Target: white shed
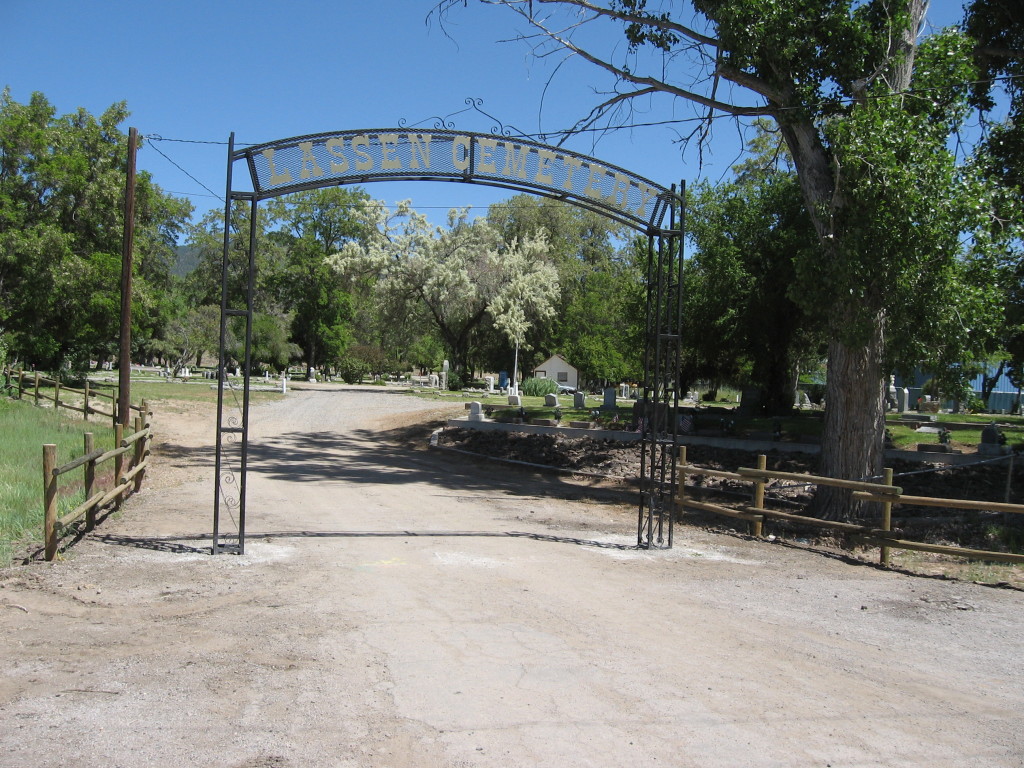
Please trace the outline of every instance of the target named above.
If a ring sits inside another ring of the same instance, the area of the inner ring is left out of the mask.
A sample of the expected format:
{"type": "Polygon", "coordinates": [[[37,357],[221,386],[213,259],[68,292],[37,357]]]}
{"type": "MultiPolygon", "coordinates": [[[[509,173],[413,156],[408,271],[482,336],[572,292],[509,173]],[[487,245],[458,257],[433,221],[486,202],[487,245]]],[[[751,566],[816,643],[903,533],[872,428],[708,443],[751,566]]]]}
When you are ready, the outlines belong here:
{"type": "Polygon", "coordinates": [[[533,372],[534,377],[554,379],[559,385],[569,387],[575,390],[579,387],[579,371],[560,355],[555,354],[536,367],[533,372]]]}

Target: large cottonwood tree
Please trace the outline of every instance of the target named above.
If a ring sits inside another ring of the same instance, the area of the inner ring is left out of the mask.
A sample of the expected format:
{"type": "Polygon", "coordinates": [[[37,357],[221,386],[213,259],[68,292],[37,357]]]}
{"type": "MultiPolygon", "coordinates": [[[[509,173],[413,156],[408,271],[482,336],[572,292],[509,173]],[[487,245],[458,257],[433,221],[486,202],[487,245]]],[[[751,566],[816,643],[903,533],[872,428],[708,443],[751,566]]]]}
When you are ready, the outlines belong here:
{"type": "MultiPolygon", "coordinates": [[[[829,335],[823,472],[838,478],[864,478],[881,470],[884,424],[883,382],[896,357],[939,344],[944,352],[972,340],[963,312],[979,312],[989,307],[983,289],[969,283],[959,238],[989,206],[985,194],[964,178],[946,141],[964,118],[967,83],[973,78],[969,40],[954,31],[922,39],[926,0],[693,0],[687,3],[638,0],[480,0],[512,12],[520,25],[520,35],[541,57],[559,53],[583,60],[608,76],[607,95],[572,130],[615,127],[629,122],[631,105],[638,102],[650,111],[653,99],[664,97],[693,104],[706,122],[692,136],[701,141],[717,117],[774,119],[793,159],[804,204],[817,239],[817,253],[796,266],[806,308],[827,316],[829,335]],[[589,31],[609,24],[625,37],[625,45],[612,45],[589,31]]],[[[843,518],[853,511],[847,497],[827,492],[820,497],[823,514],[843,518]]],[[[442,18],[464,3],[446,0],[436,7],[442,18]]]]}

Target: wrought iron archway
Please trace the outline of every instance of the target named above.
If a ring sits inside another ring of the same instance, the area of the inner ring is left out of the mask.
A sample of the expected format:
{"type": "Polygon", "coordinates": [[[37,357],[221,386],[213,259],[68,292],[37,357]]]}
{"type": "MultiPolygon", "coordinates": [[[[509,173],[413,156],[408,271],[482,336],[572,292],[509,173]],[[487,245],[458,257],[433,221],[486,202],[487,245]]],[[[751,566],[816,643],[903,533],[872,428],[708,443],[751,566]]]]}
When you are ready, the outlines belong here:
{"type": "Polygon", "coordinates": [[[557,199],[604,215],[647,236],[646,343],[640,421],[642,449],[637,544],[644,548],[671,547],[677,474],[676,445],[678,434],[682,253],[684,226],[684,184],[665,188],[621,168],[559,148],[508,135],[459,132],[444,126],[429,131],[404,127],[314,134],[236,149],[233,133],[229,140],[222,263],[215,485],[212,552],[244,552],[245,534],[251,352],[257,228],[250,227],[248,246],[233,250],[230,226],[233,206],[249,203],[251,221],[256,222],[259,202],[286,194],[332,186],[388,181],[445,181],[487,185],[557,199]],[[245,318],[241,392],[229,383],[225,348],[229,318],[245,318]],[[233,190],[233,168],[237,162],[245,163],[253,191],[233,190]],[[221,531],[222,507],[236,524],[233,532],[221,531]],[[225,417],[225,392],[233,397],[234,412],[225,417]],[[231,296],[230,285],[243,286],[243,296],[231,296]]]}

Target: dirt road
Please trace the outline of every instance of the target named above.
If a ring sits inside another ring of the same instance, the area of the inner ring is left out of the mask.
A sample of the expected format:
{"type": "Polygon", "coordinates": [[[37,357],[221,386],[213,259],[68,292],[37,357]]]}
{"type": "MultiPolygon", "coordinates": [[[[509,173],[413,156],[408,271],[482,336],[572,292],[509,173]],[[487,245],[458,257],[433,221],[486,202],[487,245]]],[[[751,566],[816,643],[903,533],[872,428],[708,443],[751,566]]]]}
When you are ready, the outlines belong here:
{"type": "Polygon", "coordinates": [[[156,766],[453,768],[539,766],[693,766],[720,768],[784,766],[1024,766],[1024,596],[1019,592],[913,577],[850,564],[827,554],[679,528],[673,551],[636,551],[634,508],[600,491],[559,479],[385,442],[381,433],[437,405],[373,389],[292,392],[285,401],[254,409],[246,555],[210,557],[212,430],[209,413],[161,413],[157,469],[145,491],[55,564],[31,564],[0,572],[0,766],[156,766]]]}

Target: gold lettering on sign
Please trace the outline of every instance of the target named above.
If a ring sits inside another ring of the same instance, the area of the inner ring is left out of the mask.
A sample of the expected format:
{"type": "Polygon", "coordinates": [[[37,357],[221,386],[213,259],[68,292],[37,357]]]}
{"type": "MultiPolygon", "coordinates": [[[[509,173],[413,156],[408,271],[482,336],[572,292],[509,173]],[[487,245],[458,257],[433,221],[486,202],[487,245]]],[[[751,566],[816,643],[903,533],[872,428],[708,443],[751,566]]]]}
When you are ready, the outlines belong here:
{"type": "Polygon", "coordinates": [[[535,178],[536,183],[554,186],[554,180],[551,174],[550,167],[552,162],[557,158],[557,154],[551,150],[537,149],[538,159],[538,166],[535,178]]]}
{"type": "Polygon", "coordinates": [[[343,174],[349,170],[349,161],[344,152],[344,138],[340,137],[335,137],[326,141],[325,146],[327,151],[333,156],[339,158],[341,162],[330,161],[330,167],[331,173],[336,174],[343,174]]]}
{"type": "Polygon", "coordinates": [[[402,169],[401,159],[397,155],[397,147],[399,142],[399,138],[398,134],[379,134],[382,155],[381,166],[382,170],[402,169]]]}
{"type": "Polygon", "coordinates": [[[596,199],[602,199],[604,196],[600,183],[605,177],[608,171],[604,167],[595,163],[590,165],[590,173],[587,186],[584,192],[586,196],[596,199]]]}
{"type": "Polygon", "coordinates": [[[302,151],[300,178],[306,179],[311,176],[316,177],[322,176],[324,172],[317,162],[312,150],[313,146],[312,142],[302,142],[297,145],[302,151]]]}
{"type": "Polygon", "coordinates": [[[566,156],[564,159],[564,163],[567,175],[566,180],[563,186],[565,189],[572,190],[574,186],[573,177],[575,172],[583,166],[583,161],[579,158],[571,156],[566,156]]]}
{"type": "Polygon", "coordinates": [[[645,210],[649,202],[658,195],[658,191],[644,184],[638,184],[638,187],[641,193],[641,202],[635,212],[636,214],[641,216],[645,215],[645,210]]]}
{"type": "Polygon", "coordinates": [[[266,149],[261,152],[267,160],[270,177],[268,186],[274,186],[287,183],[292,181],[292,177],[287,167],[282,174],[277,171],[274,161],[275,149],[266,149]]]}
{"type": "Polygon", "coordinates": [[[470,136],[461,135],[453,138],[452,143],[452,161],[455,168],[460,171],[464,171],[468,169],[470,165],[470,136]]]}
{"type": "MultiPolygon", "coordinates": [[[[499,181],[530,178],[529,184],[544,187],[553,192],[558,188],[569,191],[570,197],[587,198],[617,209],[631,217],[647,218],[652,204],[663,191],[616,169],[611,169],[587,158],[562,153],[553,148],[518,143],[499,137],[471,134],[454,135],[446,134],[438,141],[451,143],[451,167],[442,159],[443,168],[437,175],[451,177],[453,168],[456,173],[474,172],[499,181]]],[[[295,183],[293,174],[304,180],[346,176],[358,178],[359,174],[376,171],[383,172],[417,169],[431,170],[433,134],[397,132],[332,136],[319,141],[307,140],[281,147],[286,153],[286,164],[279,168],[276,163],[276,148],[261,149],[266,167],[261,166],[260,175],[269,189],[295,183]]]]}
{"type": "Polygon", "coordinates": [[[432,137],[430,134],[408,134],[408,140],[410,144],[410,168],[420,168],[419,160],[422,160],[423,166],[426,170],[430,168],[430,148],[432,137]]]}
{"type": "Polygon", "coordinates": [[[369,153],[359,147],[369,147],[370,143],[370,138],[366,135],[358,135],[351,139],[350,144],[356,156],[355,166],[355,170],[363,171],[372,169],[374,164],[373,159],[369,153]]]}
{"type": "Polygon", "coordinates": [[[479,150],[476,167],[477,171],[483,173],[498,174],[493,154],[498,144],[497,139],[481,138],[476,139],[479,150]]]}
{"type": "Polygon", "coordinates": [[[609,195],[609,199],[612,204],[626,210],[627,206],[628,194],[630,187],[630,182],[629,177],[617,172],[612,175],[614,180],[611,194],[609,195]]]}
{"type": "Polygon", "coordinates": [[[520,178],[526,178],[526,162],[529,155],[529,149],[509,142],[503,142],[505,153],[505,164],[502,173],[507,176],[517,175],[520,178]]]}

